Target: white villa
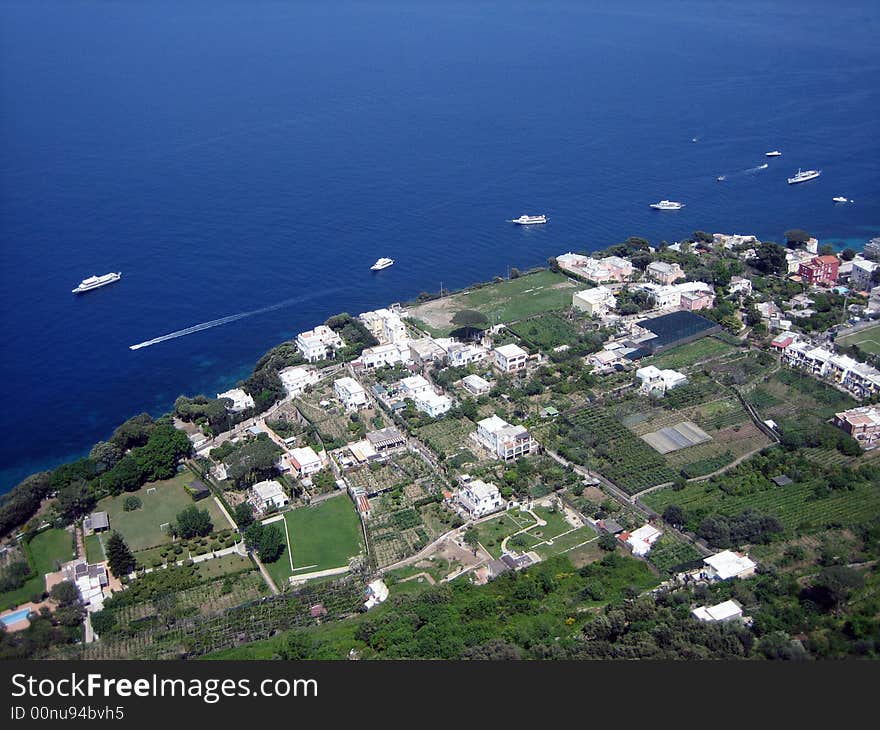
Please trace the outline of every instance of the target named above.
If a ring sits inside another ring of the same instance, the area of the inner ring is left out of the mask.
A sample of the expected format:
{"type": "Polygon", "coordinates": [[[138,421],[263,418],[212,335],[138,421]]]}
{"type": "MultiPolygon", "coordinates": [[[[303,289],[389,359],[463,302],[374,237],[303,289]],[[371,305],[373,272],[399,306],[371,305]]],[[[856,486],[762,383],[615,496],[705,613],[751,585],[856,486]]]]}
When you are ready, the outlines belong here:
{"type": "Polygon", "coordinates": [[[699,606],[691,610],[692,615],[700,621],[709,622],[718,622],[734,620],[740,620],[744,617],[741,605],[733,600],[728,600],[713,606],[699,606]]]}
{"type": "Polygon", "coordinates": [[[600,286],[595,288],[576,292],[572,295],[572,307],[578,310],[582,311],[591,316],[602,317],[606,316],[609,311],[616,308],[616,299],[613,292],[608,288],[604,286],[600,286]]]}
{"type": "Polygon", "coordinates": [[[282,369],[278,374],[285,389],[288,396],[293,396],[301,394],[307,386],[312,385],[318,382],[319,378],[317,371],[311,368],[300,366],[295,366],[282,369]]]}
{"type": "Polygon", "coordinates": [[[478,422],[478,429],[473,435],[476,441],[498,458],[505,460],[512,460],[528,454],[537,448],[537,443],[526,428],[521,425],[513,426],[495,414],[478,422]]]}
{"type": "Polygon", "coordinates": [[[662,370],[653,365],[649,365],[636,370],[636,376],[640,383],[639,391],[646,395],[653,394],[663,395],[670,389],[688,382],[686,376],[678,371],[667,369],[662,370]]]}
{"type": "Polygon", "coordinates": [[[404,322],[398,314],[386,308],[359,314],[358,318],[381,344],[406,344],[409,340],[404,322]]]}
{"type": "Polygon", "coordinates": [[[397,364],[407,365],[412,361],[411,352],[408,343],[390,343],[386,344],[364,349],[358,361],[362,365],[367,369],[371,369],[383,366],[393,366],[397,364]]]}
{"type": "Polygon", "coordinates": [[[366,393],[363,387],[357,381],[350,377],[346,376],[339,379],[334,382],[334,390],[348,411],[349,410],[357,410],[370,404],[366,393]]]}
{"type": "Polygon", "coordinates": [[[289,458],[291,465],[300,478],[305,478],[321,470],[323,463],[320,457],[310,446],[291,449],[289,453],[289,458]]]}
{"type": "Polygon", "coordinates": [[[473,480],[460,488],[456,494],[456,501],[467,511],[471,518],[479,518],[491,513],[505,509],[507,503],[502,497],[498,489],[494,484],[486,483],[481,480],[473,480]]]}
{"type": "Polygon", "coordinates": [[[526,362],[529,354],[523,349],[517,345],[513,344],[508,344],[495,348],[494,353],[494,365],[503,373],[517,372],[526,368],[526,362]]]}
{"type": "Polygon", "coordinates": [[[231,413],[237,413],[249,408],[253,408],[255,404],[252,397],[240,388],[234,388],[225,392],[216,394],[218,399],[228,399],[232,401],[232,406],[227,406],[227,410],[231,413]]]}
{"type": "Polygon", "coordinates": [[[492,386],[487,380],[477,375],[472,374],[465,377],[461,382],[463,387],[474,395],[482,395],[489,392],[492,386]]]}
{"type": "Polygon", "coordinates": [[[647,276],[661,284],[668,285],[672,284],[679,279],[685,279],[686,275],[682,268],[676,263],[669,263],[656,261],[650,263],[646,268],[645,272],[647,276]]]}
{"type": "Polygon", "coordinates": [[[266,480],[253,485],[251,489],[251,501],[257,510],[262,513],[274,507],[280,509],[289,503],[289,499],[282,486],[277,480],[266,480]]]}
{"type": "Polygon", "coordinates": [[[452,407],[453,402],[448,396],[435,393],[432,389],[416,394],[414,398],[415,407],[420,411],[434,418],[439,417],[448,412],[452,407]]]}
{"type": "Polygon", "coordinates": [[[319,325],[312,330],[306,331],[298,334],[296,340],[297,347],[307,362],[316,362],[332,356],[335,351],[343,346],[343,340],[337,333],[325,325],[319,325]]]}
{"type": "Polygon", "coordinates": [[[745,578],[753,576],[757,565],[745,555],[737,552],[726,550],[702,560],[706,567],[706,572],[711,580],[727,580],[733,578],[745,578]]]}
{"type": "Polygon", "coordinates": [[[662,535],[661,531],[649,524],[645,524],[628,535],[625,542],[631,547],[633,555],[640,556],[646,555],[657,540],[662,535]]]}
{"type": "Polygon", "coordinates": [[[616,256],[611,256],[599,259],[569,252],[556,257],[556,261],[561,268],[576,274],[589,281],[599,283],[611,281],[616,282],[628,281],[632,276],[634,271],[632,263],[627,259],[616,256]]]}

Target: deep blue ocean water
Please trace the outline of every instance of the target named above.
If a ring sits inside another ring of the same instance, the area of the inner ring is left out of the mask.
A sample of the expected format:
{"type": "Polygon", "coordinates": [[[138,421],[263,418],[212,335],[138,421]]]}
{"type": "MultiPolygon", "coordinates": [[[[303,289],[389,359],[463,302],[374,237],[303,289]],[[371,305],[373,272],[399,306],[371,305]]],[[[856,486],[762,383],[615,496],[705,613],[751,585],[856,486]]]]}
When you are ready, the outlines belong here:
{"type": "Polygon", "coordinates": [[[267,348],[341,310],[353,313],[503,274],[509,265],[527,269],[567,250],[598,249],[633,235],[671,242],[695,230],[749,233],[777,241],[788,227],[803,227],[824,241],[860,246],[880,231],[880,6],[869,0],[756,2],[420,2],[416,0],[305,3],[162,0],[151,2],[2,2],[0,10],[0,225],[3,259],[0,292],[0,385],[0,492],[31,472],[81,455],[137,411],[166,412],[179,393],[212,395],[236,383],[267,348]],[[286,306],[134,351],[128,346],[197,324],[291,300],[286,306]],[[122,282],[77,298],[69,292],[86,275],[122,270],[122,282]],[[523,213],[547,213],[549,225],[524,229],[504,222],[523,213]],[[784,182],[798,167],[823,169],[820,180],[794,187],[784,182]],[[663,197],[687,203],[676,213],[656,213],[647,206],[663,197]],[[396,266],[374,275],[368,268],[380,255],[396,258],[396,266]],[[843,207],[830,201],[840,193],[856,201],[843,207]],[[767,160],[762,153],[777,147],[784,156],[767,160]],[[745,172],[767,161],[768,170],[745,172]]]}

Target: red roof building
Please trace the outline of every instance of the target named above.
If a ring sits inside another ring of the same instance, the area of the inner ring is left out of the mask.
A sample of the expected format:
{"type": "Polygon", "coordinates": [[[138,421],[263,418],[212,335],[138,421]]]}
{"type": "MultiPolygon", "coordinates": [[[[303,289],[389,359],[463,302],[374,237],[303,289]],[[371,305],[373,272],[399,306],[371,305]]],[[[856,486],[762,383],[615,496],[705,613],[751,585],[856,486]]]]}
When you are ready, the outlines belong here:
{"type": "Polygon", "coordinates": [[[809,262],[800,264],[798,274],[803,281],[811,285],[821,285],[832,286],[837,280],[839,267],[840,263],[836,256],[831,255],[815,256],[809,262]]]}

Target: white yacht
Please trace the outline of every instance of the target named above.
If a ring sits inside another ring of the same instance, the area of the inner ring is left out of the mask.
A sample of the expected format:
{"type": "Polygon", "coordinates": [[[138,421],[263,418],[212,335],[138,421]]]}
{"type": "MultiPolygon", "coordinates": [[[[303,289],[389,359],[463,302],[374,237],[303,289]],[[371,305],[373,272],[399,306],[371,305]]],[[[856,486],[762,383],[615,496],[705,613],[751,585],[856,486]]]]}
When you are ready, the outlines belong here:
{"type": "Polygon", "coordinates": [[[532,216],[523,214],[518,219],[513,219],[508,222],[524,225],[543,224],[547,222],[547,217],[543,214],[532,216]]]}
{"type": "Polygon", "coordinates": [[[81,293],[104,286],[117,281],[121,278],[121,272],[111,273],[99,276],[94,275],[83,280],[76,288],[72,290],[72,293],[81,293]]]}
{"type": "Polygon", "coordinates": [[[683,204],[679,202],[666,200],[662,200],[657,203],[650,204],[650,207],[657,210],[678,210],[682,208],[683,204]]]}
{"type": "Polygon", "coordinates": [[[393,259],[383,257],[378,259],[370,268],[374,271],[382,270],[389,267],[395,263],[393,259]]]}
{"type": "Polygon", "coordinates": [[[719,181],[725,181],[726,179],[726,175],[721,175],[716,178],[718,182],[719,181]]]}
{"type": "Polygon", "coordinates": [[[810,170],[802,171],[799,167],[798,173],[793,177],[787,179],[788,184],[795,184],[811,180],[820,177],[821,171],[817,170],[810,170]]]}
{"type": "Polygon", "coordinates": [[[781,152],[777,150],[776,150],[765,153],[765,156],[770,157],[774,157],[781,156],[781,152]]]}
{"type": "Polygon", "coordinates": [[[844,203],[851,202],[850,200],[843,196],[837,196],[833,198],[833,201],[837,203],[844,203]]]}

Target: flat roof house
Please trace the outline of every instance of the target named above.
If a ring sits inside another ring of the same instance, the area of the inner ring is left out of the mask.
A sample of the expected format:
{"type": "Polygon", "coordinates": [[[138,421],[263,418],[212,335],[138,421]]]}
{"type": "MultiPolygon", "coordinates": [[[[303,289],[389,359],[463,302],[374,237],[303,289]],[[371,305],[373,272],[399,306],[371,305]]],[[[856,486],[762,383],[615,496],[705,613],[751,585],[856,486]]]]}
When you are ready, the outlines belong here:
{"type": "Polygon", "coordinates": [[[315,362],[331,357],[335,351],[343,346],[343,340],[337,333],[325,325],[319,325],[313,329],[297,334],[296,345],[306,361],[315,362]]]}
{"type": "Polygon", "coordinates": [[[840,262],[836,256],[831,255],[815,256],[809,262],[801,263],[798,268],[798,274],[805,283],[813,285],[820,285],[831,286],[837,281],[840,262]]]}
{"type": "Polygon", "coordinates": [[[646,268],[645,272],[648,277],[664,285],[672,284],[679,279],[685,279],[686,275],[682,268],[676,263],[658,262],[651,262],[646,268]]]}
{"type": "Polygon", "coordinates": [[[650,365],[637,369],[636,376],[640,383],[640,392],[647,394],[663,395],[670,389],[686,383],[687,379],[685,375],[677,371],[669,369],[660,370],[656,366],[650,365]]]}
{"type": "Polygon", "coordinates": [[[462,379],[461,383],[464,388],[474,395],[481,395],[489,392],[492,387],[490,383],[483,378],[477,375],[471,374],[462,379]]]}
{"type": "Polygon", "coordinates": [[[266,480],[253,485],[251,489],[251,501],[259,512],[264,512],[274,507],[279,509],[288,504],[289,499],[282,486],[278,481],[272,480],[266,480]]]}
{"type": "Polygon", "coordinates": [[[399,364],[407,365],[411,361],[411,357],[409,345],[404,343],[390,343],[386,344],[364,349],[358,359],[354,364],[360,363],[364,368],[369,369],[385,366],[393,366],[399,364]]]}
{"type": "Polygon", "coordinates": [[[414,401],[416,409],[434,418],[439,417],[448,412],[452,407],[452,401],[448,396],[435,393],[432,388],[415,394],[414,401]]]}
{"type": "Polygon", "coordinates": [[[595,317],[603,317],[608,314],[609,310],[616,308],[616,299],[613,292],[608,288],[604,286],[597,287],[576,292],[572,296],[572,304],[573,308],[595,317]]]}
{"type": "Polygon", "coordinates": [[[429,381],[421,375],[413,375],[399,380],[399,386],[403,397],[414,399],[418,394],[433,390],[429,381]]]}
{"type": "Polygon", "coordinates": [[[83,519],[83,528],[86,533],[96,533],[105,531],[109,529],[109,517],[107,512],[103,511],[99,511],[91,514],[83,519]]]}
{"type": "Polygon", "coordinates": [[[661,531],[649,524],[646,524],[631,533],[629,533],[624,541],[631,547],[633,555],[640,556],[646,555],[657,540],[662,535],[661,531]]]}
{"type": "Polygon", "coordinates": [[[368,397],[363,387],[357,381],[350,377],[346,376],[339,379],[334,382],[334,389],[347,410],[356,410],[367,406],[369,403],[368,397]]]}
{"type": "Polygon", "coordinates": [[[743,619],[743,612],[740,604],[733,600],[728,600],[713,606],[701,606],[694,608],[691,612],[694,617],[701,621],[708,622],[718,622],[743,619]]]}
{"type": "Polygon", "coordinates": [[[282,369],[278,373],[280,379],[289,397],[301,394],[305,390],[307,386],[318,382],[319,378],[318,373],[312,368],[297,366],[282,369]]]}
{"type": "Polygon", "coordinates": [[[504,460],[512,460],[528,454],[537,448],[537,443],[526,428],[520,425],[511,425],[496,415],[491,416],[478,422],[478,428],[474,435],[477,442],[498,458],[504,460]]]}
{"type": "Polygon", "coordinates": [[[861,447],[866,450],[876,447],[880,442],[880,405],[859,407],[836,413],[834,419],[834,424],[843,430],[858,442],[861,447]]]}
{"type": "Polygon", "coordinates": [[[727,580],[733,578],[746,578],[754,575],[757,565],[745,555],[737,552],[726,550],[703,559],[709,578],[717,580],[727,580]]]}
{"type": "Polygon", "coordinates": [[[480,480],[473,480],[461,487],[456,494],[456,500],[472,518],[478,518],[506,508],[506,502],[502,497],[497,487],[493,484],[484,482],[480,480]]]}
{"type": "Polygon", "coordinates": [[[525,369],[528,353],[516,344],[508,344],[495,348],[494,353],[494,366],[504,373],[517,372],[525,369]]]}
{"type": "Polygon", "coordinates": [[[292,449],[289,454],[290,462],[299,477],[304,478],[321,470],[323,465],[319,455],[309,446],[292,449]]]}
{"type": "Polygon", "coordinates": [[[227,399],[233,402],[226,406],[228,412],[233,413],[237,413],[247,409],[254,407],[254,401],[252,397],[243,390],[239,388],[234,388],[225,392],[217,394],[217,399],[227,399]]]}

